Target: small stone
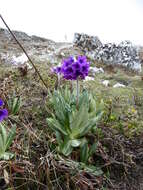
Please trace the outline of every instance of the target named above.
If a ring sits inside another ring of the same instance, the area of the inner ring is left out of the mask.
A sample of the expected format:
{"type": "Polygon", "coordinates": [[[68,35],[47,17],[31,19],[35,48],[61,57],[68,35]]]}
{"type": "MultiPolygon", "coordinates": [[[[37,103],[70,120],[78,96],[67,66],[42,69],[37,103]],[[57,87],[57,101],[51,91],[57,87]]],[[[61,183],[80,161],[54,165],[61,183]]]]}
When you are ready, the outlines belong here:
{"type": "Polygon", "coordinates": [[[116,83],[113,87],[114,88],[122,87],[126,87],[126,86],[120,83],[116,83]]]}
{"type": "Polygon", "coordinates": [[[102,84],[106,86],[106,87],[109,86],[109,80],[105,80],[101,82],[103,83],[102,84]]]}
{"type": "Polygon", "coordinates": [[[85,81],[94,81],[94,78],[92,77],[86,76],[85,81]]]}
{"type": "Polygon", "coordinates": [[[103,68],[99,67],[101,68],[94,67],[90,67],[90,71],[94,74],[99,73],[104,73],[104,72],[103,68]]]}

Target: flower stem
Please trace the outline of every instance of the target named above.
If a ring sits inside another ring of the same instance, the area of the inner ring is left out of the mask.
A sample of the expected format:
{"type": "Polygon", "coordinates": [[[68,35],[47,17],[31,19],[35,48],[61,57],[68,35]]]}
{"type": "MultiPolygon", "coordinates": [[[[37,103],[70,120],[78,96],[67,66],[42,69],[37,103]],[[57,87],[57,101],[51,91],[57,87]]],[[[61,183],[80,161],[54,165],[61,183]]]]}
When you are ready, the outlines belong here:
{"type": "Polygon", "coordinates": [[[77,100],[76,105],[78,111],[79,107],[79,81],[77,77],[76,83],[76,87],[77,95],[76,93],[77,97],[76,96],[77,100]]]}
{"type": "Polygon", "coordinates": [[[61,76],[58,72],[58,90],[60,86],[60,84],[61,76]]]}

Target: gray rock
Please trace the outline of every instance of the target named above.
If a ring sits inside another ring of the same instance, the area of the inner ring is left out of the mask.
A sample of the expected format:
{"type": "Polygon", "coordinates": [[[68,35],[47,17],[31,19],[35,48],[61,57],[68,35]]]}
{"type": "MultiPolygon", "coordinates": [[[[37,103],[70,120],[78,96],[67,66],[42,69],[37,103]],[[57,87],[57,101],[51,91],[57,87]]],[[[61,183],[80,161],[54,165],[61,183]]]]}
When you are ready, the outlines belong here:
{"type": "Polygon", "coordinates": [[[81,48],[86,55],[88,57],[99,62],[102,62],[106,64],[119,65],[126,67],[135,71],[141,72],[141,60],[139,56],[139,52],[137,47],[133,46],[133,44],[129,41],[124,41],[119,44],[112,43],[102,44],[98,38],[99,37],[89,36],[85,34],[80,34],[76,33],[74,39],[74,44],[77,46],[81,48]]]}
{"type": "Polygon", "coordinates": [[[86,34],[75,33],[74,38],[74,44],[78,47],[82,48],[83,51],[91,51],[101,46],[102,46],[102,44],[98,37],[96,36],[90,36],[86,34]]]}

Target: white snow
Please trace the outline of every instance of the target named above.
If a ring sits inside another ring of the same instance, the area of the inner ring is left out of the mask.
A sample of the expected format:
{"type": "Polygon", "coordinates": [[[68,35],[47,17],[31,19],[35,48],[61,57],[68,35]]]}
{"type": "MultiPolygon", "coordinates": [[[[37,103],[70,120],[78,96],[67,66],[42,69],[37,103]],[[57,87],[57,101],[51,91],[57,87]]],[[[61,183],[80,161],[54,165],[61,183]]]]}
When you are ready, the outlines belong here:
{"type": "Polygon", "coordinates": [[[106,86],[106,87],[109,86],[109,80],[105,80],[101,82],[103,83],[102,84],[106,86]]]}
{"type": "Polygon", "coordinates": [[[126,86],[120,83],[116,83],[113,87],[114,88],[122,87],[126,87],[126,86]]]}
{"type": "Polygon", "coordinates": [[[24,64],[25,62],[26,64],[30,70],[32,67],[28,62],[28,59],[24,53],[22,54],[21,55],[17,57],[14,55],[12,57],[11,63],[17,66],[20,65],[24,64]]]}
{"type": "Polygon", "coordinates": [[[94,73],[104,73],[104,72],[103,68],[99,67],[101,68],[94,67],[90,67],[90,71],[94,73]]]}
{"type": "Polygon", "coordinates": [[[16,65],[21,64],[23,64],[27,62],[28,60],[28,59],[25,54],[21,54],[23,55],[17,57],[15,56],[16,55],[12,56],[12,61],[11,62],[16,65]]]}
{"type": "Polygon", "coordinates": [[[94,78],[92,77],[86,76],[85,81],[94,81],[94,78]]]}

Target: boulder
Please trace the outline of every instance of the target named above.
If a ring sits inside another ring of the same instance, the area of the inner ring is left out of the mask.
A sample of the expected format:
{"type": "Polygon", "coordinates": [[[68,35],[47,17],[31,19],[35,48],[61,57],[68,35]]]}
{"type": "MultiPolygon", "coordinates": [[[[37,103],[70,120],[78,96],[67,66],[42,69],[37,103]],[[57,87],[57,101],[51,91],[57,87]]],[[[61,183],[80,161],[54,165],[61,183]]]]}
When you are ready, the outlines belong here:
{"type": "Polygon", "coordinates": [[[86,34],[75,33],[74,36],[74,44],[78,47],[79,47],[84,51],[91,51],[101,46],[102,46],[102,44],[98,37],[96,36],[90,36],[86,34]]]}
{"type": "Polygon", "coordinates": [[[86,34],[82,34],[76,33],[74,37],[74,42],[75,46],[78,46],[86,55],[88,57],[93,60],[107,64],[116,65],[120,65],[128,68],[129,69],[139,72],[141,72],[141,60],[139,56],[139,52],[137,47],[133,45],[130,41],[124,41],[118,44],[113,43],[109,43],[103,44],[101,42],[97,36],[90,36],[86,34]]]}

